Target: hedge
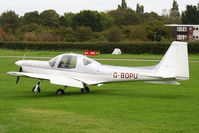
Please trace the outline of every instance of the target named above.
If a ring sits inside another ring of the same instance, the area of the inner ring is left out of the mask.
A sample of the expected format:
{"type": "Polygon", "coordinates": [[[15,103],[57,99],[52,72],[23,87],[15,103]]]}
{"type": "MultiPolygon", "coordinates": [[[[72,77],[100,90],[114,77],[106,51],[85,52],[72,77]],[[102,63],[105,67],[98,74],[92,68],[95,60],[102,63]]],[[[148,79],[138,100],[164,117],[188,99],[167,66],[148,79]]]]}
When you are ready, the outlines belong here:
{"type": "MultiPolygon", "coordinates": [[[[114,49],[115,48],[119,48],[121,49],[123,53],[134,54],[147,54],[145,53],[152,54],[162,54],[166,52],[171,43],[169,42],[133,42],[125,43],[127,42],[113,43],[106,42],[82,43],[60,43],[54,42],[56,43],[37,42],[0,42],[0,48],[9,49],[13,49],[24,50],[28,49],[29,50],[46,50],[61,51],[68,50],[66,51],[73,50],[93,50],[98,51],[101,53],[106,53],[104,54],[111,53],[114,49]]],[[[197,43],[198,42],[192,43],[189,43],[188,47],[189,49],[189,53],[193,53],[194,54],[199,53],[199,42],[197,43]]]]}

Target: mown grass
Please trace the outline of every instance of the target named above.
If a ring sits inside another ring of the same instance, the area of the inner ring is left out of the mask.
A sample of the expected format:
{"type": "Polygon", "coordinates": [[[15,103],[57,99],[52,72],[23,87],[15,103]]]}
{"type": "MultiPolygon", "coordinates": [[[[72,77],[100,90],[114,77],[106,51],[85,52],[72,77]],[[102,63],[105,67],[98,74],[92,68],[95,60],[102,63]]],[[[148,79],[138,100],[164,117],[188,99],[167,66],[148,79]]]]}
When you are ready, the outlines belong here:
{"type": "MultiPolygon", "coordinates": [[[[83,54],[83,51],[38,51],[33,51],[27,50],[23,51],[17,50],[18,51],[14,50],[0,49],[0,56],[25,56],[23,57],[30,56],[35,56],[48,57],[52,57],[56,56],[60,54],[69,53],[74,53],[83,54]]],[[[106,54],[102,54],[94,56],[88,56],[91,58],[103,58],[120,59],[161,59],[165,53],[160,54],[162,55],[143,54],[128,54],[116,55],[106,54]]],[[[197,54],[190,54],[189,57],[190,60],[199,60],[199,55],[197,54]]]]}
{"type": "MultiPolygon", "coordinates": [[[[180,86],[147,84],[140,82],[127,82],[123,83],[107,84],[99,88],[91,85],[91,94],[81,94],[79,89],[70,87],[66,89],[66,95],[62,96],[57,96],[55,93],[56,89],[62,86],[51,85],[47,80],[41,83],[42,92],[38,94],[35,94],[31,92],[32,87],[36,84],[37,80],[24,78],[21,78],[19,84],[15,84],[15,78],[7,75],[6,71],[17,71],[18,67],[13,63],[19,59],[0,58],[0,84],[0,133],[72,133],[188,133],[198,133],[199,129],[199,87],[198,83],[199,67],[199,63],[190,62],[190,71],[191,79],[187,81],[182,81],[180,86]]],[[[117,61],[100,61],[101,63],[114,65],[137,66],[153,65],[157,62],[139,62],[117,61]]]]}

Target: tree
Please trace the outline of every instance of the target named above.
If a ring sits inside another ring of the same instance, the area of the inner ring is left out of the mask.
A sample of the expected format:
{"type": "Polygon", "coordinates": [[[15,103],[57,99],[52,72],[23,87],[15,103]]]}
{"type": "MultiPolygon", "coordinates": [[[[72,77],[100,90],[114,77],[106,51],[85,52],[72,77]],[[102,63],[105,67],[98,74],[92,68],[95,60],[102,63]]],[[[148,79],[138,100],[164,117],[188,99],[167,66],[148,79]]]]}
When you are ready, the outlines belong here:
{"type": "Polygon", "coordinates": [[[58,27],[59,23],[59,14],[56,14],[58,13],[54,10],[47,10],[43,11],[40,15],[41,19],[41,23],[43,26],[52,27],[58,27]]]}
{"type": "Polygon", "coordinates": [[[109,15],[108,15],[105,13],[101,13],[101,22],[100,22],[102,26],[102,30],[105,30],[113,26],[114,26],[115,19],[109,15]]]}
{"type": "Polygon", "coordinates": [[[197,8],[199,11],[199,1],[197,4],[197,8]]]}
{"type": "Polygon", "coordinates": [[[150,21],[146,24],[146,28],[147,38],[153,41],[160,41],[164,38],[168,38],[168,36],[169,36],[171,32],[169,27],[164,26],[164,23],[160,21],[156,20],[152,20],[150,21]]]}
{"type": "Polygon", "coordinates": [[[125,0],[122,0],[122,1],[121,5],[118,5],[118,10],[121,10],[126,11],[128,8],[125,0]]]}
{"type": "Polygon", "coordinates": [[[141,14],[145,13],[144,12],[144,6],[142,5],[137,4],[136,9],[136,13],[141,14]]]}
{"type": "Polygon", "coordinates": [[[11,11],[7,11],[3,13],[2,14],[0,18],[0,23],[3,28],[6,32],[11,32],[11,33],[15,32],[17,28],[18,28],[20,24],[20,20],[19,15],[15,13],[16,12],[9,10],[11,11]]]}
{"type": "Polygon", "coordinates": [[[68,23],[65,17],[63,16],[62,15],[59,19],[59,26],[62,26],[67,27],[68,25],[68,23]]]}
{"type": "Polygon", "coordinates": [[[179,10],[178,5],[176,0],[173,0],[173,4],[171,10],[174,11],[172,10],[177,10],[178,11],[179,10]]]}
{"type": "Polygon", "coordinates": [[[83,27],[90,27],[92,30],[93,31],[97,32],[102,31],[102,25],[101,23],[102,17],[100,13],[96,11],[95,11],[86,10],[82,11],[75,16],[74,17],[73,22],[74,20],[73,27],[85,26],[83,27]]]}
{"type": "Polygon", "coordinates": [[[40,16],[38,11],[35,11],[31,12],[25,13],[23,17],[22,18],[22,23],[25,24],[29,24],[33,23],[37,24],[41,24],[41,21],[40,16]]]}
{"type": "Polygon", "coordinates": [[[3,13],[2,14],[0,18],[0,23],[2,26],[5,25],[9,24],[12,25],[18,26],[20,22],[19,19],[20,21],[19,16],[19,15],[15,13],[16,12],[9,10],[11,11],[7,11],[3,13]]]}
{"type": "Polygon", "coordinates": [[[140,24],[140,20],[139,16],[135,13],[135,11],[129,9],[129,10],[126,11],[118,10],[109,11],[108,14],[108,15],[112,16],[115,20],[115,24],[118,26],[127,25],[133,25],[140,24]]]}
{"type": "Polygon", "coordinates": [[[186,8],[186,9],[182,14],[182,19],[181,19],[183,24],[199,24],[199,11],[196,6],[191,5],[187,5],[186,8]]]}
{"type": "Polygon", "coordinates": [[[169,17],[172,23],[180,23],[180,15],[178,5],[176,0],[173,0],[173,5],[170,11],[169,17]]]}
{"type": "Polygon", "coordinates": [[[75,24],[73,24],[74,22],[74,18],[76,15],[76,14],[69,12],[71,13],[64,13],[64,16],[68,27],[73,27],[71,26],[75,24]]]}

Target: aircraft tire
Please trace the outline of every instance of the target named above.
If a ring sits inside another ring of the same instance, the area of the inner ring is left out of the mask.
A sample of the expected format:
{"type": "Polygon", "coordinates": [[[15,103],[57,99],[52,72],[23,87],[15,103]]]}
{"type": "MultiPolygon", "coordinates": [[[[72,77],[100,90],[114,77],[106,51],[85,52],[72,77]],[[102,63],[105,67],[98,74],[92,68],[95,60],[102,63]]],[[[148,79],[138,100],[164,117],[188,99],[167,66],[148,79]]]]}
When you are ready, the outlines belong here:
{"type": "Polygon", "coordinates": [[[36,85],[36,86],[33,87],[32,92],[36,93],[40,93],[41,91],[40,87],[36,85]]]}
{"type": "Polygon", "coordinates": [[[83,88],[81,90],[82,93],[89,93],[90,91],[91,90],[87,87],[83,88]]]}
{"type": "Polygon", "coordinates": [[[64,93],[65,93],[63,89],[58,89],[56,92],[57,95],[64,95],[64,93]]]}

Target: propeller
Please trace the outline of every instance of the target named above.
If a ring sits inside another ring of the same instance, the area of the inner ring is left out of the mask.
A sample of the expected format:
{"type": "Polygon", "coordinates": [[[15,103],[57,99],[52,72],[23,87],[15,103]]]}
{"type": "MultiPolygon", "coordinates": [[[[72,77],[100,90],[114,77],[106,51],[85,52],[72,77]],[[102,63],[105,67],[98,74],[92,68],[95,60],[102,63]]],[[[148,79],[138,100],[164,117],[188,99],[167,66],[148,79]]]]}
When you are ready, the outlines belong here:
{"type": "MultiPolygon", "coordinates": [[[[17,77],[16,82],[16,84],[18,84],[20,77],[17,77]]],[[[19,72],[22,72],[22,67],[20,67],[19,72]]]]}

